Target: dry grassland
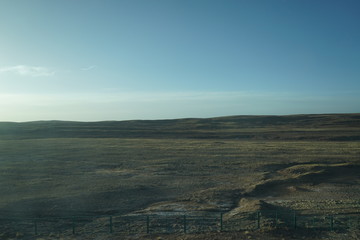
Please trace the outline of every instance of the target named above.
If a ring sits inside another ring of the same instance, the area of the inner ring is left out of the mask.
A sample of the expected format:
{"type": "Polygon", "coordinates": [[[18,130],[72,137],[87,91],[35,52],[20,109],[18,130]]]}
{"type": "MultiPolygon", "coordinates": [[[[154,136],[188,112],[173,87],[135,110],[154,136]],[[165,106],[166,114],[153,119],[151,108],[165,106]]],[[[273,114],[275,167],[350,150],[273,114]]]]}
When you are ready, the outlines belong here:
{"type": "MultiPolygon", "coordinates": [[[[74,138],[66,136],[30,137],[12,135],[10,131],[3,130],[4,137],[0,138],[0,187],[2,195],[0,202],[0,211],[3,216],[20,216],[24,217],[115,214],[122,215],[134,213],[142,213],[146,214],[167,211],[215,210],[225,212],[224,221],[235,219],[245,212],[272,209],[294,210],[304,214],[328,214],[360,212],[360,142],[356,139],[360,131],[360,124],[357,118],[339,125],[342,118],[338,117],[335,125],[333,117],[322,125],[314,120],[300,126],[288,119],[287,125],[277,133],[275,125],[247,126],[241,129],[232,121],[226,122],[222,125],[211,120],[213,125],[217,127],[220,137],[210,137],[209,133],[216,134],[216,129],[199,128],[194,135],[203,137],[180,137],[176,134],[165,137],[164,131],[152,137],[105,137],[97,132],[96,137],[79,137],[80,133],[76,133],[74,138]],[[231,135],[235,132],[250,134],[248,138],[235,138],[231,135]],[[343,141],[329,140],[333,133],[343,141]],[[351,139],[346,139],[346,132],[351,132],[351,139]],[[304,130],[293,136],[300,127],[304,130]],[[272,137],[258,137],[267,134],[272,137]],[[315,135],[319,139],[311,139],[315,135]]],[[[254,239],[264,237],[264,232],[252,232],[239,234],[225,233],[219,235],[157,236],[164,239],[246,239],[249,234],[254,239]]],[[[281,239],[282,234],[272,232],[267,239],[281,239]]],[[[177,122],[178,129],[184,128],[184,132],[189,133],[188,125],[177,122]]],[[[146,239],[154,236],[136,236],[146,239]]],[[[142,131],[137,125],[136,134],[142,131]]],[[[342,239],[339,234],[332,238],[342,239]]],[[[38,130],[32,130],[35,136],[38,130]]],[[[57,239],[50,237],[44,239],[57,239]]]]}

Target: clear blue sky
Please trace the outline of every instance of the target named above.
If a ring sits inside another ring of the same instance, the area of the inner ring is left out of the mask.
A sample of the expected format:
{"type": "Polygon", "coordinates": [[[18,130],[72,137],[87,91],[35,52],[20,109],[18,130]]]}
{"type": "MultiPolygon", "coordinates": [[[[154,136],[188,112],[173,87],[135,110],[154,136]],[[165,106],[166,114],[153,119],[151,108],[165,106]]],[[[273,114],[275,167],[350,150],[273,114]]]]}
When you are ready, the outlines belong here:
{"type": "Polygon", "coordinates": [[[0,0],[0,121],[63,120],[95,121],[104,120],[182,118],[253,114],[341,113],[360,112],[360,1],[354,0],[149,0],[0,0]]]}

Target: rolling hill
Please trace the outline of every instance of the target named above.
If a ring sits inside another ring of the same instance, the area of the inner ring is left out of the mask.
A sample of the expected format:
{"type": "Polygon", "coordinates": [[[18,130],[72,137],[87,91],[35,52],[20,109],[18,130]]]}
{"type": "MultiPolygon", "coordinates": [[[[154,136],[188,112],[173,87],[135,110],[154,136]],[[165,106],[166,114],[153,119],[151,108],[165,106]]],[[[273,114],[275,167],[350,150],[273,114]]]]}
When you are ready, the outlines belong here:
{"type": "Polygon", "coordinates": [[[272,140],[331,140],[335,141],[354,140],[360,140],[360,114],[326,114],[322,115],[299,115],[277,116],[237,116],[200,119],[151,120],[117,121],[91,122],[42,121],[18,123],[6,122],[0,122],[0,139],[29,139],[52,138],[182,138],[205,139],[215,139],[272,140]]]}

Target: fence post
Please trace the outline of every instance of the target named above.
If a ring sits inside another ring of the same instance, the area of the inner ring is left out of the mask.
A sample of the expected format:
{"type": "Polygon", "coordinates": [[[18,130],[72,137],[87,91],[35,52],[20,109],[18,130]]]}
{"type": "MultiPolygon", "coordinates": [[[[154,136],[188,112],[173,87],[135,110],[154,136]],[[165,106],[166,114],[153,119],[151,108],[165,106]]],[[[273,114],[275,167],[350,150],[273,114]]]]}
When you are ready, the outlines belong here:
{"type": "Polygon", "coordinates": [[[109,219],[109,226],[110,230],[109,228],[111,234],[112,232],[113,234],[113,225],[112,216],[110,216],[109,219]]]}
{"type": "Polygon", "coordinates": [[[295,210],[294,212],[293,219],[294,225],[294,229],[298,228],[297,227],[297,218],[295,210]]]}
{"type": "Polygon", "coordinates": [[[223,212],[221,212],[220,215],[220,230],[222,233],[223,229],[223,212]]]}
{"type": "Polygon", "coordinates": [[[260,220],[261,214],[260,216],[260,211],[258,211],[257,214],[257,228],[260,229],[260,220]]]}
{"type": "Polygon", "coordinates": [[[38,235],[37,220],[35,218],[34,223],[34,227],[35,235],[38,235]]]}
{"type": "Polygon", "coordinates": [[[312,223],[314,229],[316,227],[315,220],[315,215],[312,220],[312,223]]]}
{"type": "Polygon", "coordinates": [[[150,219],[149,215],[147,215],[146,222],[146,231],[148,235],[150,231],[150,219]]]}
{"type": "Polygon", "coordinates": [[[330,216],[330,230],[333,231],[334,224],[334,220],[333,216],[330,216]]]}
{"type": "Polygon", "coordinates": [[[183,217],[183,221],[184,233],[186,234],[187,227],[186,216],[185,214],[183,217]]]}
{"type": "Polygon", "coordinates": [[[75,235],[75,217],[73,217],[72,220],[72,234],[75,235]]]}

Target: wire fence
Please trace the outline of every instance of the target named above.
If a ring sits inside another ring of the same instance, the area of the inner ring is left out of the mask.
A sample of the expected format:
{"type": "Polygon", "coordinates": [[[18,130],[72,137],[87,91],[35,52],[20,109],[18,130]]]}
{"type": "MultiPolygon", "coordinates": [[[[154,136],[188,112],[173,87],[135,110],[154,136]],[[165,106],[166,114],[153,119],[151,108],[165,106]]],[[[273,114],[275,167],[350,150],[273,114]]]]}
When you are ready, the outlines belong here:
{"type": "Polygon", "coordinates": [[[105,233],[143,234],[166,233],[184,233],[226,232],[261,229],[263,228],[310,229],[318,229],[331,231],[360,229],[360,212],[346,214],[320,215],[311,215],[301,214],[294,211],[282,211],[273,210],[269,211],[244,212],[229,216],[228,213],[220,212],[161,212],[150,214],[116,215],[86,216],[56,217],[23,218],[15,217],[0,218],[0,232],[18,232],[29,235],[37,235],[53,233],[68,235],[73,235],[105,233]]]}

